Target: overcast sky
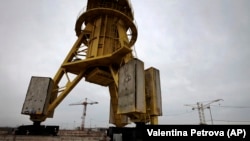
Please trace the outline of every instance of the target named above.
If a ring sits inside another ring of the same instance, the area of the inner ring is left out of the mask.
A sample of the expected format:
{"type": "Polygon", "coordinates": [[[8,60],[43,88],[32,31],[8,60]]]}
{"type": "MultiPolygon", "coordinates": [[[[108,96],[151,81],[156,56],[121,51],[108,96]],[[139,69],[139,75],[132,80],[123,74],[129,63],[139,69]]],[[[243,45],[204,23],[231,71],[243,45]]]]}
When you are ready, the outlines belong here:
{"type": "MultiPolygon", "coordinates": [[[[211,111],[214,124],[250,124],[250,27],[250,0],[132,0],[136,23],[138,28],[138,37],[135,47],[137,57],[144,62],[145,68],[152,66],[160,70],[163,107],[163,116],[159,118],[159,124],[199,124],[198,110],[192,110],[192,106],[183,106],[187,104],[195,105],[198,101],[206,104],[217,99],[223,99],[223,101],[212,103],[211,111]]],[[[76,40],[74,28],[76,19],[79,12],[86,4],[86,0],[24,0],[20,1],[14,0],[0,0],[0,41],[1,45],[0,60],[0,126],[18,126],[22,124],[32,124],[28,116],[20,114],[31,76],[44,76],[53,78],[57,70],[76,40]]],[[[85,82],[84,78],[56,109],[54,118],[46,120],[43,124],[50,125],[50,124],[61,125],[61,128],[72,128],[80,126],[83,106],[69,106],[70,103],[80,102],[87,98],[93,101],[98,101],[99,104],[87,106],[86,127],[109,127],[109,88],[85,82]]],[[[210,110],[205,109],[206,123],[211,124],[210,110]]]]}

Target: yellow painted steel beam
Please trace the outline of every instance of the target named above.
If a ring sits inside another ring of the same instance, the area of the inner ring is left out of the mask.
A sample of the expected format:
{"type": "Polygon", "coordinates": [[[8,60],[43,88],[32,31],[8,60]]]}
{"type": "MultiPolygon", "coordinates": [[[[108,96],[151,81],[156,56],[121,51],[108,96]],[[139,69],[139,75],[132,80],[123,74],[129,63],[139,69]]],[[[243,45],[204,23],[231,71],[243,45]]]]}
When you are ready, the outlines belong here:
{"type": "Polygon", "coordinates": [[[132,35],[130,42],[128,44],[129,47],[133,46],[137,39],[137,29],[131,18],[128,17],[128,16],[121,12],[113,9],[107,8],[96,8],[89,10],[82,14],[78,19],[75,26],[76,35],[79,36],[81,34],[82,30],[82,26],[84,23],[85,22],[89,22],[94,19],[91,19],[97,16],[100,16],[100,12],[101,14],[105,14],[113,16],[114,18],[116,17],[121,20],[125,23],[124,26],[128,31],[129,27],[132,33],[131,32],[131,37],[132,35]]]}
{"type": "Polygon", "coordinates": [[[118,127],[122,127],[128,124],[129,123],[128,121],[128,117],[124,115],[118,114],[117,115],[118,105],[118,89],[115,83],[114,83],[109,86],[110,98],[111,96],[110,101],[110,123],[111,123],[117,126],[118,127]]]}
{"type": "Polygon", "coordinates": [[[150,119],[150,124],[153,125],[157,125],[158,123],[158,116],[151,116],[150,119]]]}
{"type": "MultiPolygon", "coordinates": [[[[33,121],[42,121],[46,120],[47,117],[53,117],[53,114],[54,110],[58,105],[67,95],[81,79],[82,78],[84,73],[83,71],[78,73],[74,80],[72,82],[68,82],[63,92],[60,93],[58,92],[59,84],[63,76],[66,75],[67,77],[67,72],[64,68],[60,67],[55,75],[53,79],[54,83],[54,87],[52,92],[51,95],[52,95],[51,102],[49,105],[46,115],[37,114],[35,115],[31,115],[30,118],[33,121]],[[60,94],[58,97],[57,94],[60,94]]],[[[63,62],[62,65],[65,63],[72,61],[73,58],[75,53],[78,49],[82,42],[83,33],[78,38],[77,40],[63,62]]]]}
{"type": "Polygon", "coordinates": [[[59,104],[69,93],[76,85],[83,77],[84,73],[83,71],[81,72],[76,76],[72,82],[68,82],[64,91],[61,93],[60,94],[49,106],[47,114],[48,116],[59,104]]]}

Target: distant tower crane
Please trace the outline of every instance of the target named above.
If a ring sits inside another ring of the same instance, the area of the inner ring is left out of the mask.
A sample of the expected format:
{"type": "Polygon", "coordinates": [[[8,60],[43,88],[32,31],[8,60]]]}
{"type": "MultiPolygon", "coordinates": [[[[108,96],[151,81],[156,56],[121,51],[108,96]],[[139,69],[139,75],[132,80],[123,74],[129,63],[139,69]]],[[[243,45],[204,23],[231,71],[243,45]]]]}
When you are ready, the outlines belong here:
{"type": "Polygon", "coordinates": [[[87,106],[88,104],[93,105],[94,104],[98,104],[98,102],[87,102],[87,98],[86,97],[84,102],[76,103],[68,104],[71,105],[83,105],[84,106],[83,111],[82,121],[81,126],[81,130],[84,130],[85,121],[87,106]]]}
{"type": "Polygon", "coordinates": [[[193,107],[192,110],[198,109],[199,118],[200,120],[200,124],[202,125],[206,124],[205,120],[204,109],[208,108],[210,111],[211,121],[213,125],[212,115],[211,113],[210,104],[211,104],[215,102],[217,102],[222,100],[224,99],[217,99],[215,100],[214,100],[204,105],[202,102],[197,102],[197,106],[192,105],[188,104],[185,104],[185,106],[189,106],[193,107]]]}

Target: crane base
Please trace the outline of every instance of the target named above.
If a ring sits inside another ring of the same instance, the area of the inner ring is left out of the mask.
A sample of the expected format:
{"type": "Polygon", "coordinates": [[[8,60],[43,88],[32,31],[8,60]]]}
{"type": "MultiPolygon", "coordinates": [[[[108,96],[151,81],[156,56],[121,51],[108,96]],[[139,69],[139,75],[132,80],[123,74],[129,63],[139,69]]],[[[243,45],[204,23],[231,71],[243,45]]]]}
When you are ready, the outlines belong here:
{"type": "Polygon", "coordinates": [[[35,135],[50,136],[57,136],[57,134],[59,130],[59,126],[52,126],[36,125],[23,125],[21,127],[20,125],[17,129],[16,128],[15,135],[35,135]]]}
{"type": "Polygon", "coordinates": [[[146,140],[143,135],[143,128],[133,127],[109,127],[107,134],[111,140],[111,141],[115,140],[116,141],[142,141],[146,140]]]}

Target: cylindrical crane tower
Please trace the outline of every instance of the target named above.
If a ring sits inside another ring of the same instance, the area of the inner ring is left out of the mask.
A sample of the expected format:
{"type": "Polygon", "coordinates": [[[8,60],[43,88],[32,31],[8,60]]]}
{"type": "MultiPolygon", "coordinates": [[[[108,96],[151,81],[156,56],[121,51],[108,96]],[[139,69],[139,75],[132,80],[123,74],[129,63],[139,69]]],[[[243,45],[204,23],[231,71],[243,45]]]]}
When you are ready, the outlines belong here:
{"type": "Polygon", "coordinates": [[[129,0],[89,0],[87,4],[87,8],[80,14],[78,18],[75,26],[75,30],[78,37],[83,31],[84,35],[83,42],[91,51],[88,52],[87,58],[100,56],[103,55],[115,52],[120,48],[124,46],[130,48],[135,42],[137,38],[137,30],[133,21],[134,17],[133,16],[133,11],[131,6],[129,0]]]}
{"type": "Polygon", "coordinates": [[[118,78],[118,70],[120,66],[126,63],[133,58],[132,51],[132,47],[136,41],[137,37],[137,29],[134,23],[133,11],[129,0],[88,0],[87,7],[82,10],[79,15],[76,22],[75,27],[75,31],[78,39],[71,51],[66,59],[66,62],[62,66],[68,72],[79,75],[82,71],[86,81],[100,85],[109,87],[111,99],[110,114],[110,122],[118,126],[123,126],[128,124],[127,119],[124,115],[118,115],[117,112],[118,94],[117,96],[118,78]]]}

